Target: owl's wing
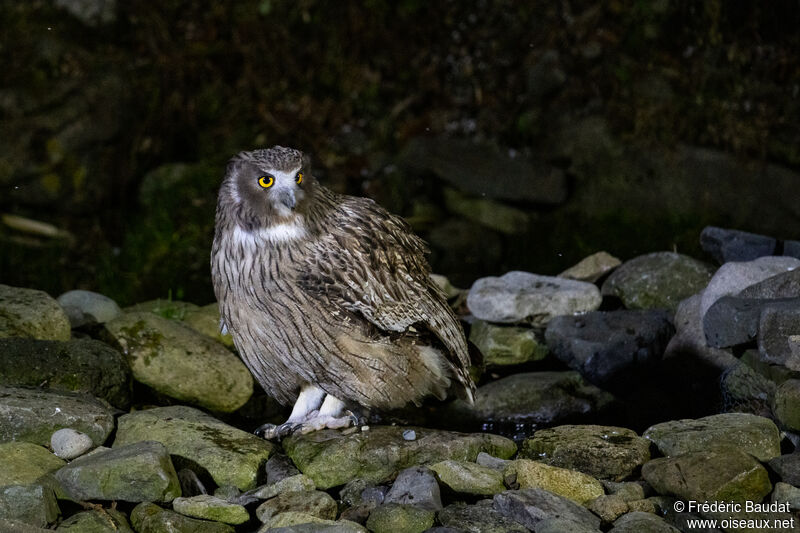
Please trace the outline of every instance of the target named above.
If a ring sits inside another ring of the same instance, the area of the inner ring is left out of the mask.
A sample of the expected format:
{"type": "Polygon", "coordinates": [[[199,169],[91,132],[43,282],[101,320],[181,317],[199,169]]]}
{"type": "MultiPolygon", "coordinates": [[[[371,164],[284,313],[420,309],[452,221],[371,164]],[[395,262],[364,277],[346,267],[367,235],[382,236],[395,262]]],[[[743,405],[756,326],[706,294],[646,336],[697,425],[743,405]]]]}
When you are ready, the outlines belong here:
{"type": "Polygon", "coordinates": [[[428,251],[424,241],[412,233],[407,223],[399,217],[392,215],[371,200],[363,198],[345,197],[331,218],[330,233],[311,243],[304,272],[297,280],[305,292],[327,304],[336,305],[361,315],[372,324],[387,332],[403,332],[413,325],[423,325],[438,337],[450,353],[450,359],[461,374],[470,364],[464,333],[443,294],[430,279],[430,269],[424,256],[428,251]]]}

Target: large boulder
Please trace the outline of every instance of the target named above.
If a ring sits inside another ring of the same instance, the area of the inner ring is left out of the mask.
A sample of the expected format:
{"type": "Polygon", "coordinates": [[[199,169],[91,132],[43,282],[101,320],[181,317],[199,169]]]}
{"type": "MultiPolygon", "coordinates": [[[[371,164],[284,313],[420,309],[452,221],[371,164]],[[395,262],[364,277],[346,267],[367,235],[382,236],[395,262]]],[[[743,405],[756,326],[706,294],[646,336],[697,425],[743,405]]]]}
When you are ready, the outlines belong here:
{"type": "Polygon", "coordinates": [[[43,291],[9,286],[0,284],[0,338],[7,337],[22,337],[45,340],[68,340],[71,336],[71,329],[68,317],[56,300],[43,291]]]}

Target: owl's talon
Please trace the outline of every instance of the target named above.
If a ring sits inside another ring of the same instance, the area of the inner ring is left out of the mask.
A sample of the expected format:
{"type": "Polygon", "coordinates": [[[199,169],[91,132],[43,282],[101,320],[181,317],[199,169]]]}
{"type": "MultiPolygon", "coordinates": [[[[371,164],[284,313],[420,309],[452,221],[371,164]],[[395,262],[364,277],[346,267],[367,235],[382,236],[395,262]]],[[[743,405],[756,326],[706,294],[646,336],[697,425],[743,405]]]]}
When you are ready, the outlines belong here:
{"type": "Polygon", "coordinates": [[[278,425],[268,423],[261,426],[254,431],[255,434],[267,440],[280,439],[294,433],[301,424],[297,424],[292,422],[288,422],[278,425]]]}

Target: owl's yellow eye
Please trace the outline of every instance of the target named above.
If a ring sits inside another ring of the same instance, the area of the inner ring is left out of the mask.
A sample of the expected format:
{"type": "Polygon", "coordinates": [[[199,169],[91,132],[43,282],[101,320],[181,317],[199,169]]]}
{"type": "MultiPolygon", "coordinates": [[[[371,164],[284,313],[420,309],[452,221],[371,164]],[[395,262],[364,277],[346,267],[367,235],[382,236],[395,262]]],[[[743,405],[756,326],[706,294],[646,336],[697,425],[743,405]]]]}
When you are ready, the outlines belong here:
{"type": "Polygon", "coordinates": [[[270,176],[263,176],[259,178],[258,182],[260,186],[264,188],[268,188],[272,186],[273,185],[275,181],[274,177],[270,176]]]}
{"type": "Polygon", "coordinates": [[[302,172],[298,172],[298,173],[296,176],[296,182],[297,184],[301,184],[303,180],[303,174],[302,172]]]}

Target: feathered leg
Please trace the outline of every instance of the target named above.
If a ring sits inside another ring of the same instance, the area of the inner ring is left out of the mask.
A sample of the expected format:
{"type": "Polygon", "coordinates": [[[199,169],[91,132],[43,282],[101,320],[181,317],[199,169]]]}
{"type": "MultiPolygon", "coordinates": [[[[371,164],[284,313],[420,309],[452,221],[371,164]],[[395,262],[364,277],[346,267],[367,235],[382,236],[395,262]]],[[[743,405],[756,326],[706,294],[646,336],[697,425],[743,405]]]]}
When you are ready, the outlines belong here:
{"type": "Polygon", "coordinates": [[[326,428],[334,429],[347,427],[358,424],[358,418],[350,411],[345,409],[345,403],[329,394],[325,398],[316,416],[310,416],[298,427],[292,430],[304,434],[326,428]]]}
{"type": "Polygon", "coordinates": [[[285,423],[279,425],[269,424],[264,424],[254,431],[256,434],[268,440],[276,438],[281,438],[297,430],[300,425],[308,419],[316,416],[325,396],[325,392],[317,386],[307,384],[302,388],[294,405],[291,414],[285,423]]]}

